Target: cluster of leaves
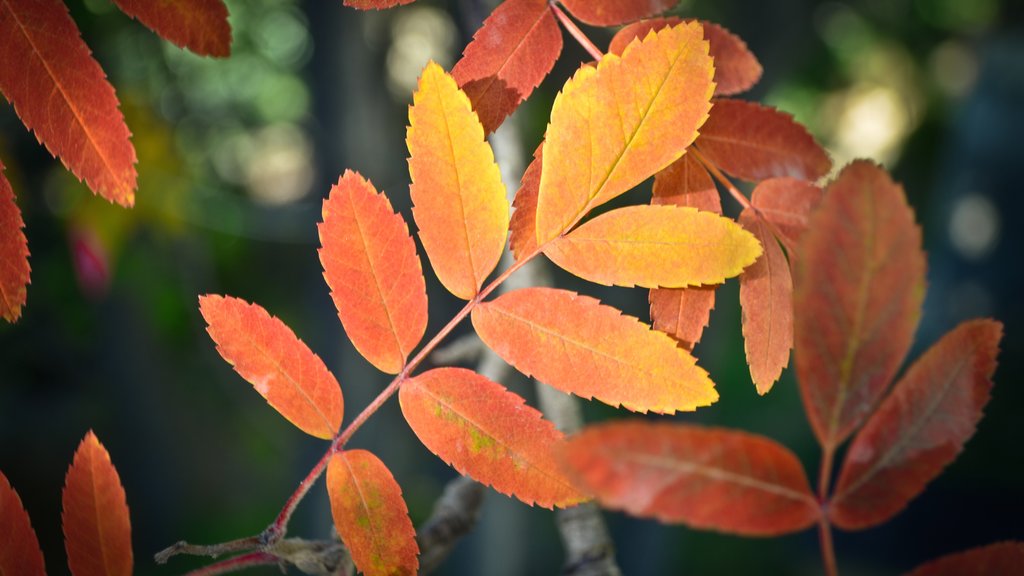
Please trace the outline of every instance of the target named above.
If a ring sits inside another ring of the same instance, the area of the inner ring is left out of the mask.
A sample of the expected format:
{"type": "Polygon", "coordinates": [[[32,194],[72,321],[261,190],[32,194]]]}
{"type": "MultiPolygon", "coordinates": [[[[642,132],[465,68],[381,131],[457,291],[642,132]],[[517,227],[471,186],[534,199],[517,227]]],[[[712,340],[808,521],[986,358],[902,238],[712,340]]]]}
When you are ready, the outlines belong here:
{"type": "MultiPolygon", "coordinates": [[[[0,89],[26,127],[35,133],[38,140],[90,189],[107,200],[128,207],[133,205],[136,186],[136,153],[113,87],[86,45],[63,0],[3,0],[0,7],[0,89]]],[[[225,57],[230,53],[231,35],[227,9],[221,0],[186,0],[175,2],[152,2],[144,0],[113,0],[120,9],[174,44],[204,56],[225,57]]],[[[15,322],[25,302],[30,270],[23,219],[0,161],[0,317],[15,322]]]]}
{"type": "MultiPolygon", "coordinates": [[[[66,475],[62,498],[62,522],[69,569],[74,576],[129,576],[132,572],[133,560],[129,512],[120,479],[107,451],[91,430],[78,446],[66,475]]],[[[43,554],[27,513],[17,493],[10,485],[6,477],[0,472],[0,531],[4,536],[0,551],[0,574],[14,574],[28,576],[42,576],[46,573],[43,554]]]]}

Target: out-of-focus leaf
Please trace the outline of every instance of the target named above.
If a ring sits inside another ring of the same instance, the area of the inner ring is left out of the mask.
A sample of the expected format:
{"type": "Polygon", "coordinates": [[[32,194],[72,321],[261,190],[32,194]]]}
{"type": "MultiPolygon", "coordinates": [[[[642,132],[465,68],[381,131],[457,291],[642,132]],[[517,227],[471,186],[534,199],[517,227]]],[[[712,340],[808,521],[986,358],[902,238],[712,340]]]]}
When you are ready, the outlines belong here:
{"type": "Polygon", "coordinates": [[[719,399],[713,383],[688,352],[677,347],[673,339],[643,323],[591,298],[563,290],[548,288],[528,288],[507,293],[492,301],[477,306],[472,313],[473,324],[482,340],[499,355],[522,372],[563,391],[640,412],[675,413],[709,405],[719,399]]]}
{"type": "Polygon", "coordinates": [[[564,474],[556,457],[564,442],[564,435],[519,396],[478,374],[463,368],[439,368],[427,372],[405,383],[399,391],[402,412],[419,439],[434,453],[461,473],[493,487],[499,492],[513,496],[528,504],[546,507],[574,505],[586,498],[564,474]]]}
{"type": "Polygon", "coordinates": [[[757,185],[751,196],[751,203],[768,222],[772,223],[779,232],[794,246],[798,244],[802,235],[807,228],[811,214],[822,200],[822,189],[815,184],[795,178],[784,177],[764,180],[757,185]]]}
{"type": "Polygon", "coordinates": [[[467,97],[458,87],[454,79],[435,63],[430,61],[424,69],[409,112],[410,124],[407,132],[413,211],[422,244],[441,283],[456,296],[468,300],[476,295],[486,277],[492,272],[505,248],[509,217],[509,205],[499,171],[481,125],[467,97]]]}
{"type": "Polygon", "coordinates": [[[346,171],[323,204],[323,222],[318,226],[322,247],[319,252],[326,280],[343,326],[356,349],[381,371],[394,374],[401,371],[410,353],[420,341],[425,331],[428,311],[425,281],[416,248],[403,219],[394,212],[388,199],[357,173],[346,171]]]}
{"type": "Polygon", "coordinates": [[[283,416],[306,433],[319,438],[331,439],[340,427],[343,412],[343,397],[337,381],[320,359],[279,319],[270,315],[264,308],[237,298],[207,295],[200,297],[200,310],[208,325],[208,331],[217,345],[218,352],[245,379],[283,416]]]}
{"type": "Polygon", "coordinates": [[[344,5],[350,7],[362,10],[380,10],[411,3],[416,0],[344,0],[344,5]]]}
{"type": "Polygon", "coordinates": [[[561,2],[574,16],[587,23],[596,26],[614,26],[623,24],[661,13],[676,5],[679,0],[562,0],[561,2]]]}
{"type": "Polygon", "coordinates": [[[621,421],[589,427],[569,440],[566,462],[602,505],[638,516],[735,534],[765,536],[779,535],[803,530],[817,521],[821,512],[798,460],[787,448],[767,438],[738,431],[677,424],[621,421]]]}
{"type": "Polygon", "coordinates": [[[112,0],[126,14],[136,19],[165,39],[182,48],[186,48],[199,55],[219,57],[227,57],[230,53],[232,34],[228,18],[228,11],[222,0],[183,0],[165,1],[143,0],[112,0]]]}
{"type": "Polygon", "coordinates": [[[20,210],[17,205],[11,185],[3,174],[4,166],[0,161],[0,316],[10,322],[16,322],[27,299],[27,286],[30,281],[30,266],[28,260],[29,253],[26,238],[23,230],[24,224],[20,210]]]}
{"type": "Polygon", "coordinates": [[[520,187],[513,200],[513,211],[510,223],[510,246],[515,259],[519,260],[537,250],[536,217],[537,201],[543,162],[543,142],[535,151],[533,160],[523,174],[520,187]]]}
{"type": "Polygon", "coordinates": [[[1006,541],[992,544],[945,556],[921,565],[906,576],[980,576],[1015,575],[1024,573],[1024,542],[1014,541],[1006,541]]]}
{"type": "Polygon", "coordinates": [[[45,576],[44,558],[35,532],[31,525],[30,519],[17,493],[10,485],[5,475],[0,471],[0,534],[3,534],[3,540],[0,544],[0,574],[6,575],[45,576]]]}

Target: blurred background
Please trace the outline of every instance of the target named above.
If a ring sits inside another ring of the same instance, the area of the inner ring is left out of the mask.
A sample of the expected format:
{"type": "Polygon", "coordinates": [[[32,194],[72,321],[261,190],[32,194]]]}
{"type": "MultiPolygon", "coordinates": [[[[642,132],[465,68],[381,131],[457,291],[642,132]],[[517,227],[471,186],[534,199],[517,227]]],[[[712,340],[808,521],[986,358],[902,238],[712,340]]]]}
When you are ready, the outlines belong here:
{"type": "MultiPolygon", "coordinates": [[[[0,153],[26,219],[32,269],[27,308],[18,324],[0,323],[0,464],[30,513],[52,573],[62,573],[65,561],[60,530],[60,495],[64,474],[79,440],[92,427],[110,452],[128,494],[138,574],[175,574],[202,564],[187,558],[156,567],[151,554],[180,539],[209,544],[258,533],[327,448],[281,419],[217,354],[197,310],[198,294],[226,293],[259,303],[286,322],[339,375],[350,419],[387,383],[347,342],[321,275],[316,230],[322,199],[345,168],[360,170],[410,219],[405,140],[407,109],[419,72],[429,57],[450,69],[494,0],[424,0],[386,12],[357,12],[336,1],[228,0],[235,40],[229,60],[202,59],[162,41],[103,0],[67,0],[73,16],[118,93],[140,160],[136,209],[121,210],[92,195],[39,146],[6,103],[0,104],[0,153]]],[[[865,0],[852,2],[683,0],[674,13],[716,21],[743,37],[766,68],[762,82],[747,96],[792,112],[831,151],[838,167],[854,157],[874,157],[903,182],[925,232],[930,288],[912,359],[963,319],[991,315],[1006,323],[1006,337],[988,414],[960,458],[899,516],[880,528],[835,537],[842,574],[897,574],[940,554],[1024,535],[1024,429],[1017,418],[1024,401],[1023,229],[1011,227],[1012,211],[1020,206],[1024,85],[1024,4],[1010,0],[865,0]]],[[[777,539],[745,539],[606,514],[626,574],[819,574],[822,570],[814,531],[777,539]]],[[[679,420],[740,428],[769,436],[791,447],[812,471],[819,458],[790,370],[767,397],[756,396],[743,359],[737,283],[726,283],[696,355],[718,385],[721,402],[679,420]]],[[[440,570],[444,574],[554,574],[561,570],[562,554],[551,514],[489,493],[481,523],[440,570]]],[[[381,454],[403,487],[414,522],[424,521],[444,484],[455,474],[419,444],[391,401],[351,442],[381,454]]],[[[518,151],[502,167],[516,179],[541,137],[554,94],[586,55],[567,35],[566,49],[550,77],[509,122],[518,151]]],[[[646,291],[598,287],[555,273],[556,281],[647,319],[646,291]]],[[[317,487],[299,509],[290,534],[323,539],[331,524],[325,489],[317,487]]],[[[432,334],[461,306],[428,272],[432,334]]],[[[588,421],[629,416],[598,404],[585,405],[588,421]]],[[[532,401],[534,393],[522,378],[505,383],[532,401]]],[[[614,31],[585,28],[600,47],[614,31]]]]}

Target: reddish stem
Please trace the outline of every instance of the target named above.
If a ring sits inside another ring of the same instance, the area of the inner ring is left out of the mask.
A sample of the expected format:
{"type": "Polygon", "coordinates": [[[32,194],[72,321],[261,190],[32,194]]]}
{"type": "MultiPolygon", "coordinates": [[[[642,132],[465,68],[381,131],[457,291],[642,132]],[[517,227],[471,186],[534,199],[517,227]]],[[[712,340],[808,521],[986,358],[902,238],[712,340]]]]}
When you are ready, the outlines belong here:
{"type": "Polygon", "coordinates": [[[268,553],[257,551],[227,559],[198,569],[190,572],[185,576],[214,576],[228,573],[255,566],[274,565],[278,563],[279,559],[268,553]]]}
{"type": "Polygon", "coordinates": [[[819,520],[819,538],[825,570],[826,576],[839,576],[833,544],[831,528],[824,508],[822,514],[819,520]]]}
{"type": "Polygon", "coordinates": [[[550,8],[555,16],[563,26],[576,40],[595,60],[599,61],[603,58],[604,54],[569,17],[553,0],[549,4],[550,8]]]}

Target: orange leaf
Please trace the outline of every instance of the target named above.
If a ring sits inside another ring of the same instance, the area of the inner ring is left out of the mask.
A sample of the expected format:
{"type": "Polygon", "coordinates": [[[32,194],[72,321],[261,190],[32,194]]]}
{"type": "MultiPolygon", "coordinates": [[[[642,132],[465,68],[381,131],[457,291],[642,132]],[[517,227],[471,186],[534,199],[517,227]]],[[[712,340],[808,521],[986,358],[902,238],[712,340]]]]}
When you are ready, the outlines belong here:
{"type": "Polygon", "coordinates": [[[27,245],[27,240],[23,231],[24,223],[12,189],[3,173],[4,167],[0,161],[0,316],[10,322],[14,322],[19,318],[27,297],[27,286],[30,280],[30,266],[28,260],[29,253],[27,245]]]}
{"type": "MultiPolygon", "coordinates": [[[[763,69],[756,57],[752,54],[743,40],[725,28],[709,21],[699,21],[704,30],[704,37],[708,41],[710,54],[714,60],[716,85],[715,94],[720,96],[741,93],[751,88],[761,77],[763,69]]],[[[669,26],[677,24],[683,20],[676,17],[666,17],[639,21],[628,25],[619,30],[613,38],[608,49],[609,53],[621,54],[634,39],[642,39],[652,30],[656,31],[669,26]]]]}
{"type": "Polygon", "coordinates": [[[740,216],[739,223],[756,236],[764,248],[764,254],[740,276],[740,301],[742,308],[742,326],[746,356],[752,379],[759,395],[764,395],[770,390],[788,364],[793,343],[793,288],[791,272],[786,257],[778,243],[763,221],[751,209],[744,209],[740,216]]]}
{"type": "Polygon", "coordinates": [[[188,49],[197,54],[206,56],[225,57],[229,56],[232,37],[227,8],[221,0],[176,0],[172,2],[147,0],[112,0],[126,14],[136,19],[165,39],[180,47],[188,49]]]}
{"type": "Polygon", "coordinates": [[[799,246],[794,276],[795,342],[795,362],[805,409],[817,438],[825,448],[835,448],[872,412],[908,352],[920,316],[925,287],[925,258],[921,248],[921,234],[901,187],[893,182],[882,168],[866,161],[856,161],[843,169],[826,194],[799,246]]]}
{"type": "Polygon", "coordinates": [[[425,446],[461,473],[531,505],[536,504],[545,508],[570,506],[583,500],[584,496],[564,474],[555,456],[564,444],[564,435],[520,397],[485,377],[463,368],[439,368],[427,372],[405,383],[400,390],[400,401],[403,414],[418,437],[425,446]]]}
{"type": "Polygon", "coordinates": [[[74,576],[131,576],[133,562],[130,519],[124,489],[108,453],[90,429],[79,446],[66,476],[62,500],[62,518],[69,568],[74,576]]]}
{"type": "Polygon", "coordinates": [[[127,206],[133,205],[137,177],[135,169],[136,155],[115,94],[98,63],[93,59],[66,7],[61,0],[36,0],[32,1],[0,0],[0,90],[12,104],[25,126],[33,131],[50,152],[61,159],[65,166],[94,191],[108,200],[127,206]]]}
{"type": "Polygon", "coordinates": [[[452,75],[469,98],[486,132],[493,132],[532,92],[549,73],[562,50],[562,35],[557,22],[551,11],[547,0],[504,0],[484,22],[464,51],[463,56],[452,70],[452,75]]]}
{"type": "Polygon", "coordinates": [[[920,566],[907,576],[979,576],[1012,575],[1024,573],[1024,542],[1014,541],[1005,541],[944,556],[920,566]]]}
{"type": "Polygon", "coordinates": [[[414,205],[413,211],[422,244],[441,283],[456,296],[468,300],[476,295],[486,277],[492,272],[504,250],[508,228],[509,206],[504,186],[490,146],[484,139],[484,132],[466,96],[436,62],[429,62],[424,70],[409,113],[410,123],[407,134],[407,142],[410,153],[409,165],[412,182],[410,192],[414,205]]]}
{"type": "Polygon", "coordinates": [[[719,399],[713,383],[688,352],[677,347],[670,337],[611,307],[602,305],[595,299],[563,290],[548,288],[527,288],[505,294],[493,301],[481,304],[473,310],[472,321],[481,339],[495,352],[526,375],[530,375],[560,390],[640,412],[675,413],[709,405],[719,399]]]}
{"type": "Polygon", "coordinates": [[[807,229],[810,216],[820,203],[822,198],[822,189],[816,185],[799,179],[785,177],[768,179],[759,183],[751,195],[751,202],[768,222],[772,223],[787,240],[795,245],[799,243],[803,233],[807,229]]]}
{"type": "Polygon", "coordinates": [[[976,320],[962,324],[939,341],[914,364],[854,439],[849,449],[829,508],[830,516],[836,526],[848,529],[861,529],[883,523],[900,511],[952,462],[973,434],[989,399],[1003,325],[991,320],[976,320]]]}
{"type": "Polygon", "coordinates": [[[0,545],[0,574],[6,575],[45,576],[44,560],[38,540],[27,513],[17,493],[10,485],[5,475],[0,471],[0,534],[3,534],[3,541],[0,545]]]}
{"type": "Polygon", "coordinates": [[[756,239],[730,219],[691,208],[672,205],[643,205],[625,207],[602,214],[548,244],[544,252],[554,263],[576,275],[593,282],[608,285],[655,287],[681,287],[705,284],[717,284],[737,275],[756,260],[762,251],[756,239]]]}
{"type": "Polygon", "coordinates": [[[349,551],[358,570],[368,576],[416,575],[418,568],[418,548],[415,532],[399,486],[383,462],[373,454],[364,450],[347,450],[333,455],[328,465],[327,484],[332,513],[337,531],[349,551]]]}
{"type": "MultiPolygon", "coordinates": [[[[697,286],[688,288],[652,288],[649,293],[650,315],[654,328],[673,336],[686,350],[691,350],[700,339],[704,329],[709,324],[710,312],[714,307],[716,286],[697,286]]],[[[652,204],[667,204],[692,207],[700,210],[721,214],[722,210],[718,192],[710,175],[705,168],[690,155],[684,156],[654,176],[652,204]]]]}
{"type": "Polygon", "coordinates": [[[713,86],[713,67],[699,24],[693,23],[664,29],[629,47],[621,58],[612,54],[606,55],[596,67],[582,67],[566,84],[554,103],[545,143],[545,169],[542,173],[537,208],[537,241],[544,244],[569,230],[591,209],[625,192],[678,159],[697,136],[697,130],[707,118],[713,86]]]}
{"type": "Polygon", "coordinates": [[[319,252],[326,280],[343,326],[356,349],[381,371],[394,374],[401,371],[410,353],[420,341],[425,331],[428,311],[425,281],[416,248],[403,219],[394,212],[387,197],[378,193],[371,183],[355,172],[346,171],[332,190],[323,207],[323,222],[318,226],[322,247],[319,252]]]}
{"type": "Polygon", "coordinates": [[[368,10],[372,9],[376,10],[380,10],[411,3],[416,0],[344,0],[344,5],[350,7],[362,10],[368,10]]]}
{"type": "Polygon", "coordinates": [[[569,440],[566,461],[603,506],[669,523],[681,523],[695,528],[716,530],[741,535],[772,536],[800,531],[817,522],[820,511],[798,459],[787,448],[767,438],[738,431],[677,424],[623,421],[590,427],[569,440]]]}
{"type": "Polygon", "coordinates": [[[208,295],[200,297],[200,310],[208,325],[208,331],[217,345],[218,352],[245,379],[283,416],[307,434],[324,439],[332,438],[340,426],[343,413],[343,400],[339,384],[320,359],[279,319],[270,315],[261,307],[233,297],[208,295]]]}
{"type": "Polygon", "coordinates": [[[619,25],[663,12],[677,4],[679,0],[562,0],[561,3],[577,18],[589,24],[597,26],[612,26],[619,25]]]}
{"type": "Polygon", "coordinates": [[[756,181],[768,178],[789,176],[809,180],[815,180],[827,174],[831,168],[831,161],[824,150],[807,131],[789,115],[773,108],[745,101],[722,99],[715,101],[710,117],[702,129],[696,145],[704,156],[723,170],[740,178],[756,181]]]}
{"type": "Polygon", "coordinates": [[[513,200],[513,211],[510,223],[510,245],[514,256],[517,261],[537,250],[536,219],[537,200],[543,163],[543,141],[535,151],[533,160],[523,174],[520,187],[513,200]]]}

